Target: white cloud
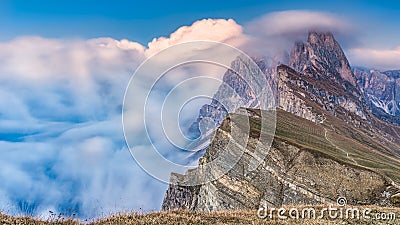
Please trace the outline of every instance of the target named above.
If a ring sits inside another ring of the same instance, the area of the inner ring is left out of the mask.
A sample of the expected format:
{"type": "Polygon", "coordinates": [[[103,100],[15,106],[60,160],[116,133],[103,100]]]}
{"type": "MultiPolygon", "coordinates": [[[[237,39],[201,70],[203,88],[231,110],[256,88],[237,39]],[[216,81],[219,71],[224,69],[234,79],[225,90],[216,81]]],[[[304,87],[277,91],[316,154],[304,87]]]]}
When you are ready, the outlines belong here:
{"type": "Polygon", "coordinates": [[[346,43],[354,40],[348,36],[348,32],[352,27],[350,23],[336,15],[328,13],[303,10],[290,10],[288,11],[283,11],[270,13],[255,19],[244,25],[244,33],[248,37],[243,47],[251,55],[263,56],[269,58],[273,61],[285,62],[284,52],[290,51],[295,41],[302,41],[306,40],[309,31],[319,31],[324,32],[329,31],[334,33],[335,37],[346,43]]]}
{"type": "Polygon", "coordinates": [[[253,34],[256,34],[264,36],[269,36],[292,37],[297,38],[301,35],[307,34],[308,31],[316,30],[319,31],[328,31],[335,32],[348,30],[350,26],[347,22],[339,18],[335,15],[327,13],[299,10],[293,10],[289,11],[282,11],[268,14],[253,21],[246,25],[247,31],[253,34]]]}
{"type": "Polygon", "coordinates": [[[244,36],[242,30],[242,26],[238,25],[234,20],[230,19],[227,20],[223,19],[205,19],[194,22],[191,26],[185,26],[181,27],[174,32],[168,37],[154,38],[148,45],[147,55],[151,55],[161,50],[173,45],[190,41],[195,41],[199,40],[212,41],[222,42],[228,44],[238,47],[242,45],[246,40],[246,36],[244,36]]]}
{"type": "Polygon", "coordinates": [[[400,69],[400,46],[396,48],[387,50],[364,48],[354,48],[349,50],[349,58],[353,65],[358,66],[366,66],[372,68],[380,69],[385,70],[396,69],[400,69]]]}
{"type": "Polygon", "coordinates": [[[91,39],[87,41],[83,40],[78,40],[48,39],[40,37],[28,37],[17,38],[9,42],[0,43],[0,60],[2,76],[16,76],[22,79],[56,79],[67,78],[71,76],[83,78],[90,75],[90,69],[95,69],[96,66],[103,69],[123,63],[136,62],[141,59],[144,49],[144,47],[137,43],[124,40],[119,41],[108,38],[91,39]]]}

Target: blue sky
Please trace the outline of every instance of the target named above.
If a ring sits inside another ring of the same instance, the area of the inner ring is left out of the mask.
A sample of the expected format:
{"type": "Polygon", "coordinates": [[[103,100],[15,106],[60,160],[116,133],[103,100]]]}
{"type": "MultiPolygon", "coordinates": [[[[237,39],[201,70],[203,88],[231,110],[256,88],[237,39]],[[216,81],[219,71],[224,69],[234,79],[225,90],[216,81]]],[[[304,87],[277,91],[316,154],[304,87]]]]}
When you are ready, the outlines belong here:
{"type": "MultiPolygon", "coordinates": [[[[134,161],[126,145],[121,120],[121,112],[125,89],[133,73],[146,58],[176,44],[196,40],[208,40],[226,43],[254,55],[268,58],[290,49],[294,41],[305,40],[308,30],[313,29],[333,32],[343,47],[352,65],[383,69],[400,69],[400,4],[395,1],[238,1],[205,1],[189,3],[185,1],[89,1],[75,0],[61,1],[44,0],[40,1],[0,0],[0,210],[12,214],[29,213],[46,216],[49,210],[60,212],[73,209],[81,218],[96,217],[102,214],[124,210],[159,210],[167,185],[146,174],[134,161]]],[[[166,85],[178,84],[184,78],[204,69],[183,68],[164,80],[166,85]]],[[[132,120],[132,131],[138,133],[134,143],[142,144],[138,149],[149,149],[143,143],[145,132],[136,128],[144,115],[136,115],[132,120]]],[[[165,91],[156,92],[155,109],[160,108],[165,91]]],[[[191,106],[189,118],[195,118],[202,103],[191,106]]],[[[219,77],[225,72],[213,68],[208,76],[219,77]]],[[[180,154],[171,154],[179,162],[180,154]]],[[[167,60],[173,60],[177,55],[172,54],[167,60]]],[[[190,94],[193,88],[183,93],[190,94]]],[[[146,82],[145,75],[140,82],[146,82]]],[[[231,58],[222,56],[226,61],[231,58]]]]}
{"type": "Polygon", "coordinates": [[[397,44],[391,38],[400,34],[397,24],[400,12],[400,3],[396,1],[364,1],[360,0],[346,1],[297,1],[293,0],[273,1],[238,0],[234,1],[214,1],[208,0],[188,2],[184,1],[133,1],[125,0],[109,1],[105,0],[93,1],[83,0],[56,1],[46,0],[41,1],[11,0],[2,0],[0,4],[0,25],[2,29],[0,39],[5,40],[23,35],[37,35],[52,38],[78,37],[89,38],[108,36],[118,39],[126,38],[145,44],[155,37],[168,35],[182,25],[189,25],[198,19],[207,18],[232,18],[240,24],[244,24],[266,13],[285,10],[307,10],[328,12],[338,14],[372,30],[368,32],[389,32],[394,35],[377,35],[369,38],[378,46],[393,47],[397,44]],[[376,43],[381,39],[383,43],[376,43]]]}

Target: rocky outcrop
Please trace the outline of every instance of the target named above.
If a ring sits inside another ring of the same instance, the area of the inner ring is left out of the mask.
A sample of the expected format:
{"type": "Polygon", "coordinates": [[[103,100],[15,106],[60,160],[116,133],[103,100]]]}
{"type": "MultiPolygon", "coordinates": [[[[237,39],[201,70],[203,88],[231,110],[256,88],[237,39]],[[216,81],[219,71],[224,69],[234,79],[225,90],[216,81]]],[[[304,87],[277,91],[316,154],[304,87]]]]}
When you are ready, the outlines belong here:
{"type": "MultiPolygon", "coordinates": [[[[242,147],[247,149],[238,163],[226,174],[217,180],[197,186],[187,187],[179,183],[184,180],[184,175],[172,174],[173,181],[166,193],[162,207],[163,210],[185,209],[199,211],[233,210],[244,209],[256,209],[260,206],[266,204],[270,206],[277,207],[284,205],[325,204],[334,204],[338,197],[346,197],[349,204],[358,205],[374,204],[388,206],[393,205],[389,198],[399,190],[391,184],[390,179],[378,173],[360,166],[345,163],[326,154],[299,146],[285,139],[275,138],[271,148],[257,142],[259,134],[251,132],[249,143],[257,143],[262,150],[269,151],[267,156],[255,170],[249,168],[249,162],[258,156],[253,154],[256,145],[242,142],[242,147]]],[[[213,161],[231,139],[227,127],[239,126],[228,118],[236,115],[229,115],[216,132],[215,139],[207,150],[201,161],[205,163],[213,161]]],[[[305,127],[318,126],[313,123],[301,118],[296,121],[285,121],[293,125],[300,123],[305,127]]],[[[278,111],[278,120],[287,120],[287,114],[282,111],[278,111]]],[[[250,121],[258,121],[263,119],[253,114],[250,121]]],[[[259,124],[255,122],[250,124],[259,124]]]]}

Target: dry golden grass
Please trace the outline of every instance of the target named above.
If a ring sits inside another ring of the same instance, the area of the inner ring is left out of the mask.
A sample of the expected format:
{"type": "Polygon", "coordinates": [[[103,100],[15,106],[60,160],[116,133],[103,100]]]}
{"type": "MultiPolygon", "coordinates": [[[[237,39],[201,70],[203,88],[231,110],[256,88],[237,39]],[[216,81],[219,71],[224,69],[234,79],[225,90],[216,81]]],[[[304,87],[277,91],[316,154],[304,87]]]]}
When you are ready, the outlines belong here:
{"type": "MultiPolygon", "coordinates": [[[[145,214],[135,213],[116,215],[90,223],[94,225],[129,224],[150,224],[148,225],[157,224],[211,224],[215,225],[224,224],[241,224],[245,225],[252,224],[280,224],[285,225],[294,224],[298,225],[347,224],[400,224],[400,208],[384,208],[373,206],[368,207],[373,209],[372,218],[376,212],[395,213],[397,216],[396,220],[385,220],[380,221],[376,220],[357,220],[355,219],[351,220],[339,219],[333,220],[326,217],[322,219],[288,219],[284,220],[276,218],[272,219],[261,219],[257,217],[257,212],[253,210],[231,211],[226,211],[207,213],[203,213],[186,211],[154,212],[145,214]]],[[[2,215],[0,215],[0,224],[33,224],[48,225],[52,224],[69,225],[75,225],[84,224],[76,220],[66,219],[56,219],[52,221],[46,221],[36,220],[29,217],[13,217],[2,215]]],[[[318,210],[324,206],[319,206],[315,208],[318,210]]],[[[361,209],[364,207],[359,207],[357,208],[361,209]]],[[[299,210],[303,208],[300,206],[299,210]]]]}
{"type": "Polygon", "coordinates": [[[57,224],[64,225],[78,225],[82,224],[79,221],[75,220],[62,218],[58,219],[48,220],[47,221],[33,218],[31,217],[13,217],[2,214],[0,214],[0,224],[3,225],[50,225],[48,224],[57,225],[57,224]]]}

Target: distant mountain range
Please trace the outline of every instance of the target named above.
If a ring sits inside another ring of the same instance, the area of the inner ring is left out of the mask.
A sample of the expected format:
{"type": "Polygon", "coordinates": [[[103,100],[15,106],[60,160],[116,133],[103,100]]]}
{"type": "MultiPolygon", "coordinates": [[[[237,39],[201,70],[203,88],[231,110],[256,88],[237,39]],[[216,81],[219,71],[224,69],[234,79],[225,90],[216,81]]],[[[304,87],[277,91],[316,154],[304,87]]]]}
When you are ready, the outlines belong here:
{"type": "Polygon", "coordinates": [[[215,95],[220,101],[215,101],[202,107],[198,118],[189,129],[197,137],[212,127],[218,127],[209,146],[192,157],[201,157],[199,161],[200,166],[213,160],[232,137],[228,127],[244,128],[241,121],[250,120],[250,142],[254,144],[242,143],[228,150],[233,154],[241,149],[247,150],[234,168],[222,177],[212,182],[196,186],[186,187],[183,182],[185,175],[171,174],[172,183],[167,191],[163,204],[162,209],[186,209],[202,211],[208,211],[232,209],[255,209],[264,203],[273,206],[300,204],[318,204],[335,202],[338,197],[346,197],[351,204],[392,206],[399,203],[392,202],[390,197],[400,192],[400,71],[381,72],[376,70],[351,67],[342,49],[331,33],[310,32],[307,42],[297,42],[292,49],[286,66],[276,61],[268,65],[262,58],[254,60],[263,73],[259,74],[243,57],[238,57],[231,65],[235,72],[228,70],[223,77],[224,83],[215,95]],[[260,110],[260,101],[270,103],[276,110],[276,133],[266,134],[275,136],[271,148],[260,141],[260,124],[264,119],[260,110]],[[269,153],[255,170],[249,170],[249,161],[258,157],[255,145],[269,153]],[[270,99],[266,96],[255,96],[250,86],[258,88],[271,87],[276,99],[270,99]],[[270,85],[255,83],[248,85],[243,81],[259,76],[266,76],[266,82],[270,85]],[[237,112],[230,113],[220,104],[222,100],[228,105],[243,108],[237,112]],[[241,99],[232,98],[228,89],[234,90],[241,99]],[[202,122],[207,117],[208,124],[202,122]],[[211,127],[208,121],[213,121],[211,127]]]}
{"type": "Polygon", "coordinates": [[[400,70],[382,71],[371,69],[357,67],[353,69],[354,76],[356,76],[358,85],[365,95],[366,98],[370,104],[370,108],[375,115],[382,120],[392,123],[398,126],[400,125],[400,70]]]}

